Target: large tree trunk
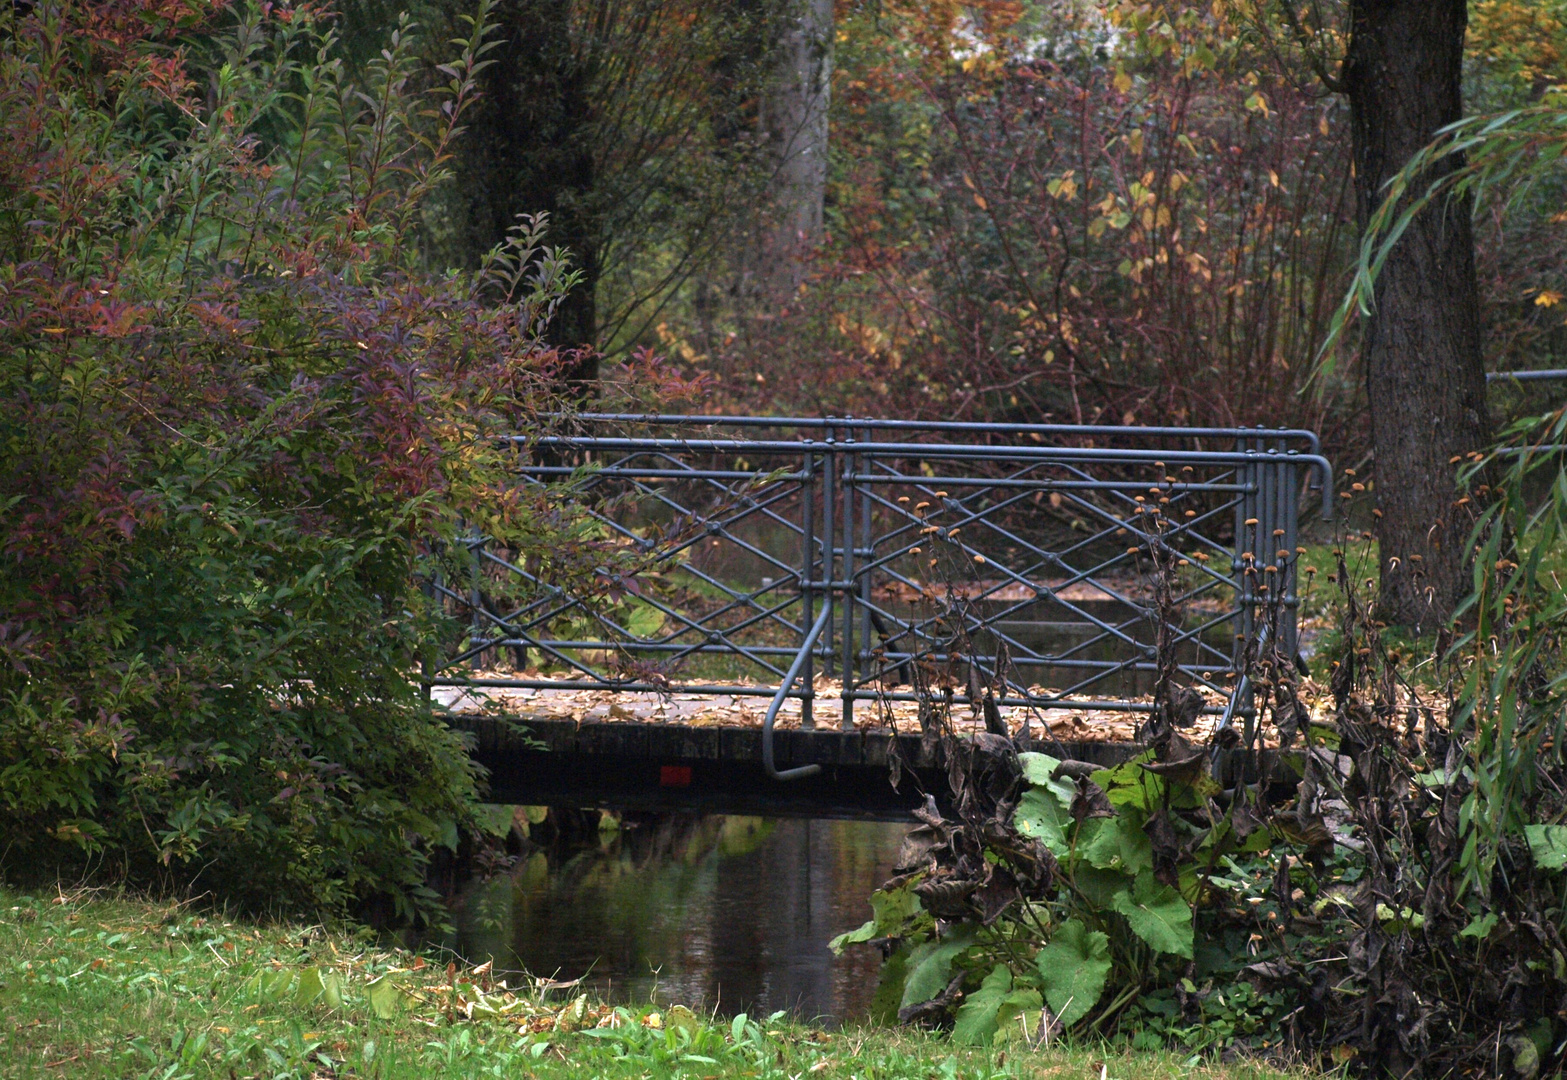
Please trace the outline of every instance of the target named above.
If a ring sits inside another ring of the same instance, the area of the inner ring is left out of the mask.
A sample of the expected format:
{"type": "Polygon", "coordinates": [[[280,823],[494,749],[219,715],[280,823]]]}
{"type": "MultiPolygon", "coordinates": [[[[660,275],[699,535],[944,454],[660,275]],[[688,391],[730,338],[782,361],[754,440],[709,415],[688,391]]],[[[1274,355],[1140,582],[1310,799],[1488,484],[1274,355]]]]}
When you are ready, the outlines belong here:
{"type": "Polygon", "coordinates": [[[521,213],[549,212],[548,245],[565,247],[583,279],[563,300],[545,332],[547,342],[568,349],[585,348],[584,358],[566,376],[572,381],[590,385],[597,377],[595,293],[598,279],[598,225],[593,204],[597,179],[590,137],[592,73],[581,60],[573,44],[571,0],[505,0],[497,9],[500,45],[486,57],[493,62],[481,76],[483,95],[458,146],[464,261],[473,266],[493,246],[503,241],[521,213]]]}
{"type": "MultiPolygon", "coordinates": [[[[1467,515],[1458,511],[1454,458],[1482,447],[1488,438],[1479,305],[1474,258],[1470,199],[1462,196],[1431,205],[1416,218],[1393,249],[1376,283],[1376,308],[1366,328],[1364,355],[1375,458],[1374,489],[1381,516],[1376,527],[1382,562],[1381,618],[1390,623],[1433,627],[1447,618],[1465,590],[1467,515]]],[[[1382,200],[1384,183],[1443,126],[1461,118],[1462,57],[1467,18],[1465,0],[1350,0],[1351,39],[1343,75],[1351,106],[1357,209],[1363,227],[1382,200]]]]}
{"type": "Polygon", "coordinates": [[[807,256],[821,238],[827,170],[829,92],[833,27],[833,0],[785,0],[790,5],[777,48],[777,78],[762,106],[762,123],[775,157],[776,167],[767,219],[759,238],[751,292],[759,300],[772,306],[787,302],[803,283],[807,256]]]}

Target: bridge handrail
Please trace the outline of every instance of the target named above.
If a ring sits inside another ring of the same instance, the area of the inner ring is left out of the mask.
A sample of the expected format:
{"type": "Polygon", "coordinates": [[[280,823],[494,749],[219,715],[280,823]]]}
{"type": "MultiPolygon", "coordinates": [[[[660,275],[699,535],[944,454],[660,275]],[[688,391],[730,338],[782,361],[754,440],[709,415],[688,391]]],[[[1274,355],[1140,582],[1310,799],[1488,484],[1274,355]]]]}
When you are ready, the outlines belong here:
{"type": "Polygon", "coordinates": [[[979,444],[935,444],[844,441],[650,438],[591,436],[506,436],[517,445],[627,451],[657,450],[765,454],[799,454],[802,450],[827,449],[881,457],[917,457],[929,459],[1000,458],[1046,463],[1068,461],[1147,463],[1156,458],[1162,462],[1242,465],[1283,459],[1308,464],[1317,475],[1322,501],[1322,518],[1331,520],[1333,512],[1333,483],[1331,463],[1322,455],[1276,450],[1202,451],[1079,447],[1012,446],[998,447],[979,444]]]}
{"type": "Polygon", "coordinates": [[[562,416],[554,429],[501,436],[514,449],[516,481],[584,503],[613,539],[657,555],[656,588],[621,607],[593,608],[512,559],[476,530],[449,573],[443,561],[430,577],[431,594],[471,610],[470,635],[449,658],[432,657],[426,685],[733,695],[769,700],[758,746],[767,777],[786,780],[819,774],[816,767],[778,768],[774,731],[785,700],[799,699],[801,727],[812,728],[816,660],[830,680],[841,668],[842,729],[852,730],[855,701],[924,701],[938,682],[954,703],[966,667],[971,707],[976,685],[999,688],[998,706],[1148,712],[1141,685],[1158,666],[1146,623],[1168,629],[1181,673],[1219,696],[1205,711],[1251,717],[1251,679],[1235,679],[1263,618],[1275,618],[1284,650],[1294,650],[1296,523],[1302,488],[1321,496],[1324,517],[1333,512],[1333,473],[1313,433],[1293,429],[1141,427],[593,413],[562,416]],[[1136,589],[1149,570],[1135,558],[1145,545],[1185,559],[1170,602],[1186,605],[1177,624],[1136,589]],[[481,670],[485,650],[513,649],[511,674],[481,670]],[[661,525],[646,533],[622,517],[644,502],[661,525]],[[673,684],[664,677],[695,656],[704,658],[693,682],[673,684]],[[1048,522],[1035,520],[1045,492],[1058,513],[1048,522]],[[497,571],[521,591],[484,584],[497,571]],[[951,545],[921,552],[924,535],[951,545]],[[1219,534],[1233,512],[1234,541],[1219,534]],[[472,661],[467,679],[449,669],[472,661]]]}
{"type": "Polygon", "coordinates": [[[923,421],[844,417],[768,417],[695,414],[578,413],[574,414],[550,414],[551,418],[574,419],[592,422],[690,426],[695,425],[796,428],[801,429],[852,428],[887,430],[1011,434],[1098,435],[1139,438],[1163,437],[1266,438],[1305,441],[1313,454],[1320,454],[1320,439],[1317,433],[1308,429],[1252,427],[1196,427],[1125,425],[996,423],[967,421],[923,421]]]}

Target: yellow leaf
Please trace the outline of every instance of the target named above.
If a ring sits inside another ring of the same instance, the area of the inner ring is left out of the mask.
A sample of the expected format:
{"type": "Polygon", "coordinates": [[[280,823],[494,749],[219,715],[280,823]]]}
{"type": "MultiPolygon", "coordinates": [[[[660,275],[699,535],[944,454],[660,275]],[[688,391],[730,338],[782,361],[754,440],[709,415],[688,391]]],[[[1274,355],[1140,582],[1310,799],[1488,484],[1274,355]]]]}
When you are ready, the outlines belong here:
{"type": "Polygon", "coordinates": [[[973,196],[975,204],[983,211],[988,210],[988,206],[986,200],[976,192],[973,196]]]}
{"type": "Polygon", "coordinates": [[[1118,70],[1113,80],[1114,87],[1118,92],[1123,93],[1129,92],[1132,86],[1132,81],[1129,75],[1123,70],[1118,70]]]}
{"type": "Polygon", "coordinates": [[[1544,289],[1536,297],[1534,301],[1536,306],[1547,307],[1553,306],[1560,302],[1563,298],[1562,294],[1552,290],[1544,289]]]}

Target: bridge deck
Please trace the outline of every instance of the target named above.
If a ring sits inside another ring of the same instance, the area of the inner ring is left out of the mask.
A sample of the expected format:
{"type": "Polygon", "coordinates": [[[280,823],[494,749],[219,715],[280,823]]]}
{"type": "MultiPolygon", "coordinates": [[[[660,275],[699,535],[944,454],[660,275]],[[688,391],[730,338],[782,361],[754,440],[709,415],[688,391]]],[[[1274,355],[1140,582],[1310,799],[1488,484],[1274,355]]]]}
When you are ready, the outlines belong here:
{"type": "MultiPolygon", "coordinates": [[[[526,688],[483,685],[487,680],[510,681],[528,677],[530,673],[472,672],[472,685],[432,687],[432,698],[441,708],[464,714],[498,714],[583,723],[639,723],[704,728],[759,728],[776,687],[757,686],[744,693],[694,692],[676,682],[665,693],[588,689],[526,688]]],[[[1090,702],[1078,702],[1069,708],[1003,705],[998,712],[1013,735],[1023,734],[1026,720],[1029,736],[1076,742],[1128,743],[1135,740],[1144,715],[1121,708],[1094,708],[1090,702]]],[[[899,733],[918,735],[921,731],[916,700],[858,700],[854,707],[854,728],[872,730],[895,728],[899,733]]],[[[814,683],[813,719],[816,729],[838,729],[842,721],[841,681],[820,677],[814,683]]],[[[985,730],[981,715],[968,704],[960,691],[949,713],[956,733],[985,730]]],[[[801,728],[803,702],[797,696],[784,701],[775,723],[778,731],[801,728]]],[[[1200,717],[1187,737],[1199,742],[1209,737],[1221,718],[1215,713],[1200,717]]],[[[1031,690],[1042,697],[1055,693],[1041,686],[1031,690]]],[[[1210,706],[1222,708],[1222,698],[1211,694],[1210,706]]],[[[1138,704],[1151,703],[1145,696],[1138,704]]]]}

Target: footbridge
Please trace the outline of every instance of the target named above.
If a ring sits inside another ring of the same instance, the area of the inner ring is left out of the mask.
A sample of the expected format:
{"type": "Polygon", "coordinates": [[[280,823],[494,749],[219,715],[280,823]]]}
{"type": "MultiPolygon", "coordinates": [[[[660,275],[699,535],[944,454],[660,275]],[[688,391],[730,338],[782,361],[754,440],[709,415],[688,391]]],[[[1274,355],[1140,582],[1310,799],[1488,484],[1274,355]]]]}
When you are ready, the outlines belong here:
{"type": "Polygon", "coordinates": [[[1061,756],[1112,764],[1135,754],[1157,680],[1187,688],[1197,738],[1238,755],[1257,745],[1247,670],[1261,648],[1296,655],[1299,516],[1332,509],[1332,471],[1309,430],[937,423],[888,420],[583,414],[549,434],[515,437],[518,482],[573,508],[604,559],[589,575],[564,576],[474,530],[442,559],[428,589],[467,629],[424,666],[430,700],[471,736],[497,802],[899,819],[946,785],[941,737],[990,733],[1061,756]]]}

